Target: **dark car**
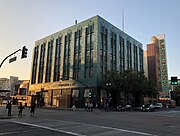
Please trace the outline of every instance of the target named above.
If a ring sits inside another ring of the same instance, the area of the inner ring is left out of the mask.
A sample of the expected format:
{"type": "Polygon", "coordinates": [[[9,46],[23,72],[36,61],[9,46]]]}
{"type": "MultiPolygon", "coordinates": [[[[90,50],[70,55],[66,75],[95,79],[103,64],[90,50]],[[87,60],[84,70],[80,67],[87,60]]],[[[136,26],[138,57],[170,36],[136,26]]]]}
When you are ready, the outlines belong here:
{"type": "Polygon", "coordinates": [[[151,104],[146,104],[148,105],[143,105],[141,111],[146,112],[154,112],[155,110],[154,106],[151,104]]]}

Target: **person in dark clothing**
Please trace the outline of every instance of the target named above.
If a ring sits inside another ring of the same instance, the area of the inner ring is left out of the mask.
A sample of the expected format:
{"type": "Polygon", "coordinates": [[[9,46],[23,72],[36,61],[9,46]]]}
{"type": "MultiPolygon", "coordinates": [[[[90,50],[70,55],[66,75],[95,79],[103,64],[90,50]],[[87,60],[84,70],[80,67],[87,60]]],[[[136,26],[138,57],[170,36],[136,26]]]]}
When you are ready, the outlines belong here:
{"type": "Polygon", "coordinates": [[[19,108],[18,106],[19,111],[18,116],[22,117],[22,114],[24,108],[25,110],[24,105],[23,107],[21,102],[19,108]]]}
{"type": "Polygon", "coordinates": [[[30,115],[33,116],[34,116],[35,108],[35,104],[33,102],[30,107],[30,115]]]}
{"type": "Polygon", "coordinates": [[[6,106],[6,107],[8,110],[8,116],[13,116],[11,115],[12,105],[10,101],[9,101],[6,106]]]}

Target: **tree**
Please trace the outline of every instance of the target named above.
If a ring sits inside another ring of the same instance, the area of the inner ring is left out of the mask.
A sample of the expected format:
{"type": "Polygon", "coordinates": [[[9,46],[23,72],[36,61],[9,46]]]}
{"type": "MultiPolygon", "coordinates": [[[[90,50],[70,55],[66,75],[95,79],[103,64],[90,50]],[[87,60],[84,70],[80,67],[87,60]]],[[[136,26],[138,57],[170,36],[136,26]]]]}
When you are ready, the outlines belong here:
{"type": "Polygon", "coordinates": [[[111,103],[114,107],[116,106],[118,102],[117,100],[118,100],[120,96],[119,97],[119,93],[121,90],[120,85],[121,87],[121,77],[119,72],[117,71],[107,71],[107,74],[103,77],[105,77],[103,83],[103,90],[104,88],[107,92],[107,96],[112,98],[111,102],[113,103],[111,103]]]}
{"type": "Polygon", "coordinates": [[[151,82],[150,83],[146,77],[145,77],[143,72],[139,72],[137,73],[132,70],[127,70],[122,73],[120,73],[117,71],[108,71],[106,77],[104,81],[105,88],[103,89],[107,89],[106,83],[111,83],[111,86],[108,86],[108,89],[112,96],[113,105],[115,106],[123,103],[124,105],[129,104],[133,105],[134,106],[139,106],[143,104],[143,97],[146,96],[151,96],[149,97],[156,96],[154,95],[158,93],[157,92],[155,88],[151,82]]]}
{"type": "Polygon", "coordinates": [[[177,105],[180,105],[180,85],[178,85],[176,86],[175,87],[173,95],[174,93],[174,100],[175,100],[177,105]]]}

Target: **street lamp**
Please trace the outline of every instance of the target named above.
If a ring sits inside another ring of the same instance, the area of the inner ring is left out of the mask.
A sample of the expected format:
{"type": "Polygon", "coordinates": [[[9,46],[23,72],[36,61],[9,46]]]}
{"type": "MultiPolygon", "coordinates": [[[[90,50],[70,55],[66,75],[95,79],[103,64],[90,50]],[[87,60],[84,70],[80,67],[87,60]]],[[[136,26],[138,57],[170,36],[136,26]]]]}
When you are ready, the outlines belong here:
{"type": "Polygon", "coordinates": [[[111,94],[110,93],[110,89],[109,89],[111,85],[111,83],[109,82],[106,83],[107,88],[107,92],[108,98],[111,94]]]}
{"type": "Polygon", "coordinates": [[[106,109],[104,110],[108,111],[109,107],[111,94],[110,93],[110,88],[111,84],[112,83],[108,82],[106,84],[107,89],[107,93],[106,104],[106,109]]]}

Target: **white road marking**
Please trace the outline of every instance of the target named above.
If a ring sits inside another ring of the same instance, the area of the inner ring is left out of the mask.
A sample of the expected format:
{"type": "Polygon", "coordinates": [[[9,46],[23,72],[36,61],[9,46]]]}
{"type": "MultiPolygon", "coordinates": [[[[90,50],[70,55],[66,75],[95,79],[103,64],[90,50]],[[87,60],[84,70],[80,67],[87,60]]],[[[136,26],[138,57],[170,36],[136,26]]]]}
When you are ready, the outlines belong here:
{"type": "Polygon", "coordinates": [[[11,134],[12,135],[13,134],[26,133],[29,131],[15,131],[13,132],[4,132],[0,133],[0,135],[6,135],[11,134]]]}
{"type": "Polygon", "coordinates": [[[14,121],[9,121],[14,123],[21,124],[31,126],[37,127],[49,130],[57,132],[59,132],[72,135],[77,136],[87,136],[85,135],[79,134],[72,132],[61,130],[48,127],[34,124],[22,122],[14,121]]]}
{"type": "MultiPolygon", "coordinates": [[[[87,125],[91,126],[98,127],[105,129],[113,130],[121,132],[131,133],[140,135],[149,136],[159,136],[157,135],[156,135],[148,133],[138,131],[134,131],[125,129],[121,129],[112,127],[102,126],[90,124],[75,122],[68,121],[58,120],[53,120],[54,121],[62,122],[65,123],[74,124],[83,125],[87,125]]],[[[15,121],[10,121],[12,122],[21,124],[33,126],[42,128],[58,132],[60,132],[73,135],[78,136],[86,136],[84,135],[68,131],[60,130],[61,129],[56,129],[44,126],[33,124],[21,122],[15,121]]],[[[51,119],[42,119],[45,120],[49,120],[51,119]]],[[[52,121],[52,118],[51,120],[52,121]]]]}
{"type": "Polygon", "coordinates": [[[95,125],[91,124],[81,123],[68,121],[64,121],[60,120],[62,122],[74,124],[87,125],[98,127],[102,128],[107,129],[118,131],[124,132],[137,134],[141,135],[152,136],[159,136],[157,135],[151,134],[142,132],[129,130],[116,128],[104,126],[95,125]]]}

